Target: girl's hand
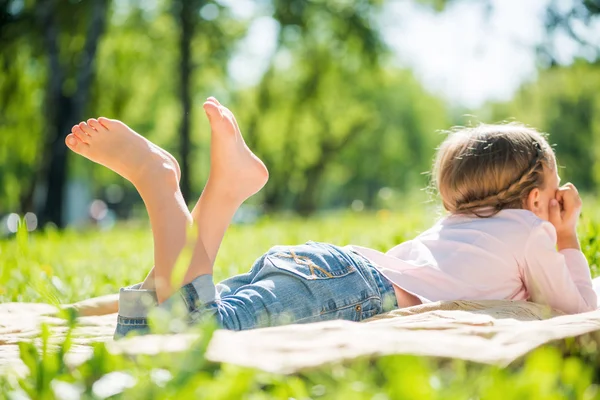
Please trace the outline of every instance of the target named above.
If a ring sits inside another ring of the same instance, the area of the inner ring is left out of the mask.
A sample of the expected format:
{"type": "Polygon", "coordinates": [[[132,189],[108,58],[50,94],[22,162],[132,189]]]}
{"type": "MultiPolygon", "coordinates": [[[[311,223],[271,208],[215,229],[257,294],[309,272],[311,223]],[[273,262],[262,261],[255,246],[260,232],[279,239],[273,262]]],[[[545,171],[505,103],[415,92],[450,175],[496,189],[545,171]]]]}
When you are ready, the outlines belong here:
{"type": "Polygon", "coordinates": [[[558,249],[574,248],[578,249],[580,248],[577,236],[576,229],[582,206],[582,201],[575,186],[568,182],[557,190],[555,198],[550,201],[549,208],[549,220],[554,226],[557,232],[558,242],[558,249]]]}

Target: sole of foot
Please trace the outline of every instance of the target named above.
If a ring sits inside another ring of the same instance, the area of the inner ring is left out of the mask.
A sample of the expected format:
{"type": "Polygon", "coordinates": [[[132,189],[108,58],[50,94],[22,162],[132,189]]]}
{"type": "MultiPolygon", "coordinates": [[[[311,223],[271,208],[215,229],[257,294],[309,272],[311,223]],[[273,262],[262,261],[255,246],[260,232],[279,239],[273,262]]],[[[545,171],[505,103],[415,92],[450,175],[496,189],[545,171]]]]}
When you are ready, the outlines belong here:
{"type": "Polygon", "coordinates": [[[66,145],[74,152],[112,170],[132,182],[136,187],[146,181],[150,182],[162,176],[178,183],[181,174],[179,166],[175,158],[165,150],[154,144],[134,131],[121,121],[101,117],[97,119],[90,119],[77,125],[73,126],[71,133],[65,138],[66,145]]]}
{"type": "Polygon", "coordinates": [[[203,106],[211,126],[211,145],[210,152],[211,162],[209,178],[206,188],[215,187],[220,194],[240,203],[256,193],[267,183],[269,175],[267,168],[261,160],[249,149],[244,140],[233,113],[227,108],[221,105],[215,97],[209,97],[203,106]]]}

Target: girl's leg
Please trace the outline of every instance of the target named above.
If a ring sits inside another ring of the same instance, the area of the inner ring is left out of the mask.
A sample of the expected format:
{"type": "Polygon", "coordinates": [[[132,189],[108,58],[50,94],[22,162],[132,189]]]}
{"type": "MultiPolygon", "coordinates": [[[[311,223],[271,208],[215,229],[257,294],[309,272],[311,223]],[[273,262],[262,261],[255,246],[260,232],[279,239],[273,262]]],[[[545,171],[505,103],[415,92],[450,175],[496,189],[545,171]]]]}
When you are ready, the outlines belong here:
{"type": "Polygon", "coordinates": [[[268,180],[268,171],[262,161],[252,153],[245,143],[233,113],[211,96],[203,106],[211,125],[211,164],[209,178],[200,197],[191,213],[194,220],[198,225],[199,236],[205,248],[207,256],[214,263],[220,245],[233,216],[241,204],[248,198],[260,190],[268,180]]]}
{"type": "MultiPolygon", "coordinates": [[[[121,122],[104,118],[89,120],[73,127],[72,133],[66,139],[67,146],[75,152],[116,172],[131,182],[139,192],[146,206],[152,228],[154,243],[155,276],[158,302],[165,301],[177,288],[171,288],[171,273],[179,255],[186,244],[187,229],[192,224],[192,219],[182,196],[178,183],[178,167],[175,159],[163,150],[136,133],[121,122]]],[[[212,265],[202,247],[195,244],[191,268],[209,270],[212,265]]]]}
{"type": "MultiPolygon", "coordinates": [[[[203,246],[207,256],[211,262],[211,268],[203,270],[190,270],[190,276],[186,277],[186,281],[190,281],[200,274],[212,274],[212,268],[222,240],[233,216],[239,207],[246,199],[260,190],[268,180],[268,171],[260,159],[254,155],[246,145],[234,116],[230,110],[220,104],[216,99],[211,97],[203,106],[211,126],[211,145],[210,156],[211,164],[209,177],[204,189],[196,205],[192,211],[191,216],[197,225],[199,241],[203,246]]],[[[152,269],[141,288],[154,289],[154,269],[152,269]]],[[[202,253],[202,248],[197,250],[202,253]]]]}
{"type": "MultiPolygon", "coordinates": [[[[179,188],[179,168],[175,159],[168,153],[139,135],[119,121],[100,118],[99,121],[92,119],[73,128],[73,134],[67,138],[67,145],[74,151],[119,173],[134,184],[145,202],[153,231],[155,247],[155,266],[147,278],[149,285],[143,285],[144,290],[156,286],[158,302],[162,302],[171,296],[176,288],[171,288],[171,276],[176,260],[186,243],[186,230],[193,220],[187,209],[179,188]]],[[[269,177],[265,166],[246,146],[234,117],[230,111],[211,98],[204,105],[211,127],[211,169],[208,182],[195,210],[195,215],[198,226],[198,239],[193,245],[192,258],[182,284],[188,284],[200,275],[211,275],[213,263],[225,231],[240,204],[263,187],[269,177]]]]}

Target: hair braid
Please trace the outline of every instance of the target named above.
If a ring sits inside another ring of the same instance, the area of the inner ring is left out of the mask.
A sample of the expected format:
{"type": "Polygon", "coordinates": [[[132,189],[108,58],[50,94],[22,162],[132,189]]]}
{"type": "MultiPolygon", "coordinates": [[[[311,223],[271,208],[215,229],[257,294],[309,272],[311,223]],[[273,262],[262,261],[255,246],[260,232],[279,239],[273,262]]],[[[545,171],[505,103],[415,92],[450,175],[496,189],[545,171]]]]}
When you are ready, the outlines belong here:
{"type": "Polygon", "coordinates": [[[516,180],[506,188],[495,194],[490,195],[484,198],[457,204],[456,208],[456,212],[463,213],[471,213],[479,217],[490,217],[496,215],[499,211],[509,208],[522,208],[522,204],[525,199],[524,197],[535,187],[536,177],[537,174],[543,174],[543,166],[545,161],[545,157],[540,147],[539,143],[535,142],[536,153],[529,168],[516,180]]]}

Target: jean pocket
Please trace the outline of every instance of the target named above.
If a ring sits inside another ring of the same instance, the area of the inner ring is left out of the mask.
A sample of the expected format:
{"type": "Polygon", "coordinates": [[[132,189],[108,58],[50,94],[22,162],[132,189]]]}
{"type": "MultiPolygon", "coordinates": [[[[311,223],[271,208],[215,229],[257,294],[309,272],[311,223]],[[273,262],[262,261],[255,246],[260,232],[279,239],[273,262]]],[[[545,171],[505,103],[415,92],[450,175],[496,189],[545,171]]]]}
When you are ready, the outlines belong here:
{"type": "Polygon", "coordinates": [[[330,253],[315,248],[309,244],[309,245],[290,247],[275,247],[267,254],[266,259],[276,268],[293,274],[307,280],[331,279],[344,277],[356,272],[356,268],[330,253]]]}

